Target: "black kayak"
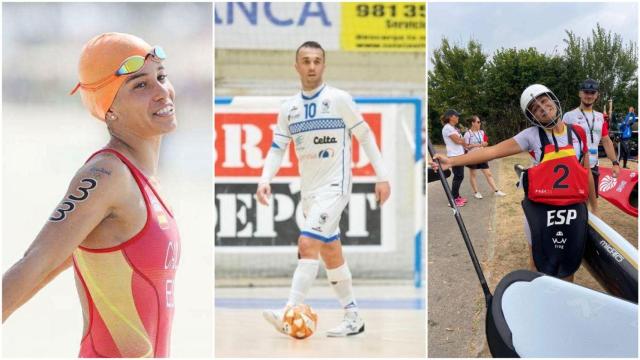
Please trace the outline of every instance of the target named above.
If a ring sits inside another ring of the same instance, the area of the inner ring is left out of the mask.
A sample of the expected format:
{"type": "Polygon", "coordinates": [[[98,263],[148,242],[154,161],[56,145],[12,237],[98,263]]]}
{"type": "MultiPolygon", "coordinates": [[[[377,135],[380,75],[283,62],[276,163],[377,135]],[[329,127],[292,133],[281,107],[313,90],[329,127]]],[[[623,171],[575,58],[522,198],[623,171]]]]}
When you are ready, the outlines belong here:
{"type": "MultiPolygon", "coordinates": [[[[583,257],[583,264],[599,283],[604,288],[611,294],[636,303],[638,302],[638,250],[605,222],[593,214],[589,213],[588,220],[587,240],[583,257]]],[[[515,165],[514,169],[519,177],[525,169],[520,165],[515,165]]]]}
{"type": "Polygon", "coordinates": [[[583,264],[600,284],[610,293],[614,295],[636,303],[638,302],[638,250],[612,228],[596,216],[590,213],[589,216],[587,241],[583,258],[583,264]]]}

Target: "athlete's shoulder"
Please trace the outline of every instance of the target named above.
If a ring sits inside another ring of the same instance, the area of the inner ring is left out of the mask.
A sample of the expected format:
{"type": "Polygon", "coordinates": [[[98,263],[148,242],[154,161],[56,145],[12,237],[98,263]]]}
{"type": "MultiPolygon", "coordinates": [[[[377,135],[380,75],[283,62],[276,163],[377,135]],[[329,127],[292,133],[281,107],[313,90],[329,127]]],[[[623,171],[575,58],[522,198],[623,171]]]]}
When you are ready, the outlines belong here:
{"type": "Polygon", "coordinates": [[[519,133],[515,135],[521,137],[526,137],[530,139],[539,139],[539,127],[535,126],[531,126],[519,132],[519,133]]]}
{"type": "Polygon", "coordinates": [[[595,117],[599,120],[605,121],[604,120],[604,114],[601,112],[594,110],[593,109],[593,113],[595,117]]]}
{"type": "Polygon", "coordinates": [[[572,121],[576,120],[576,118],[579,113],[579,108],[575,108],[573,109],[568,111],[564,113],[563,118],[563,119],[565,122],[572,121]]]}
{"type": "Polygon", "coordinates": [[[281,116],[285,116],[286,117],[297,110],[297,109],[301,107],[300,102],[300,95],[299,93],[297,94],[286,98],[281,102],[279,111],[281,116]]]}
{"type": "MultiPolygon", "coordinates": [[[[541,143],[539,133],[539,128],[535,126],[530,127],[526,128],[515,135],[511,138],[519,145],[522,151],[534,151],[539,149],[541,143]]],[[[531,156],[535,158],[534,154],[531,156]]]]}
{"type": "Polygon", "coordinates": [[[133,186],[135,183],[132,178],[131,172],[123,162],[114,154],[107,152],[102,152],[94,156],[85,163],[76,173],[72,181],[71,188],[74,188],[74,182],[76,185],[87,184],[93,184],[96,195],[102,196],[114,200],[119,197],[124,196],[128,196],[130,191],[137,190],[133,186]]]}
{"type": "Polygon", "coordinates": [[[292,95],[287,97],[281,102],[280,107],[281,110],[285,109],[289,109],[293,104],[295,104],[300,101],[300,93],[296,93],[298,94],[292,95]]]}
{"type": "Polygon", "coordinates": [[[103,151],[96,154],[86,161],[86,162],[78,171],[84,171],[95,172],[99,169],[107,170],[112,175],[116,174],[116,176],[128,173],[128,167],[117,155],[110,151],[103,151]]]}
{"type": "Polygon", "coordinates": [[[286,97],[283,103],[289,103],[300,102],[302,99],[301,95],[301,91],[297,91],[297,92],[286,97]]]}
{"type": "Polygon", "coordinates": [[[96,216],[105,216],[111,211],[132,198],[131,187],[124,175],[126,170],[117,158],[113,159],[111,154],[98,153],[78,169],[70,182],[63,200],[61,204],[52,215],[49,220],[55,223],[60,222],[68,218],[74,221],[84,221],[88,219],[100,221],[96,216]]]}
{"type": "Polygon", "coordinates": [[[325,85],[325,89],[322,91],[327,93],[325,95],[339,100],[346,101],[352,101],[352,96],[347,92],[341,89],[336,88],[329,85],[325,85]]]}

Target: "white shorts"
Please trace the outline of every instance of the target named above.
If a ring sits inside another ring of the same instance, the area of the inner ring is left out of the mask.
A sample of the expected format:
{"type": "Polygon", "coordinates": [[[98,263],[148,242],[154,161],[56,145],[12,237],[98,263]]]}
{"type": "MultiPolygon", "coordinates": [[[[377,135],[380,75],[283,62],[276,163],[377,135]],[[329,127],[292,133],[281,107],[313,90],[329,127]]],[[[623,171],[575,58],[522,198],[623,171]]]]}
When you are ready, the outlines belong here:
{"type": "Polygon", "coordinates": [[[305,218],[304,224],[301,230],[301,235],[328,243],[336,240],[340,238],[339,222],[343,211],[348,203],[350,197],[349,194],[344,194],[333,192],[323,192],[301,197],[302,205],[305,218]]]}

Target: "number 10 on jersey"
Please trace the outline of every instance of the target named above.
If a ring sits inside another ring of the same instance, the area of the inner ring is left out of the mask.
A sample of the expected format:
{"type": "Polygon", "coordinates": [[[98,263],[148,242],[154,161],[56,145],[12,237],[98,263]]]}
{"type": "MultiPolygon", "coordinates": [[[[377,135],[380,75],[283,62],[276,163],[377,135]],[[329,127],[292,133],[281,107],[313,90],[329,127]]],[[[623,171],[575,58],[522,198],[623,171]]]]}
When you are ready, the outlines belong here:
{"type": "Polygon", "coordinates": [[[316,113],[316,104],[314,103],[310,103],[308,104],[304,104],[305,112],[305,119],[309,119],[315,117],[316,113]]]}

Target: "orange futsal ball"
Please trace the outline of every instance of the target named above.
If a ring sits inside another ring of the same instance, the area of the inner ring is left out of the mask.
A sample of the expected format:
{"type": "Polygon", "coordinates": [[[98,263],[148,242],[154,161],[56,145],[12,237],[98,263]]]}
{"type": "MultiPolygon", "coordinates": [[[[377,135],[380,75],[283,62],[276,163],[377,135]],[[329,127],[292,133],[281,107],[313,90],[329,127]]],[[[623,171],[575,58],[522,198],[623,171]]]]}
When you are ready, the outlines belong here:
{"type": "Polygon", "coordinates": [[[301,304],[289,308],[285,311],[283,324],[284,322],[283,328],[285,333],[296,339],[303,339],[312,335],[316,329],[318,318],[317,314],[309,305],[301,304]]]}

